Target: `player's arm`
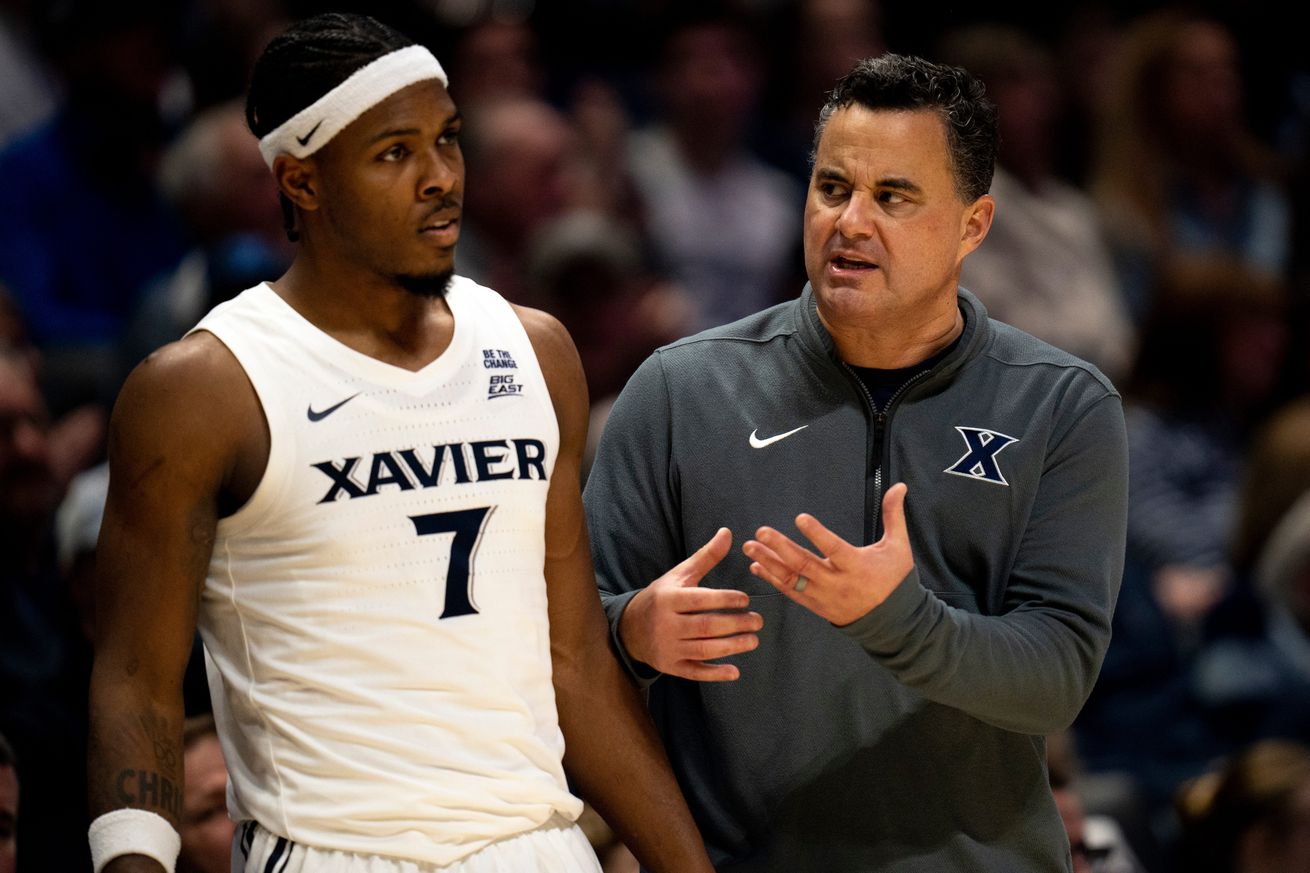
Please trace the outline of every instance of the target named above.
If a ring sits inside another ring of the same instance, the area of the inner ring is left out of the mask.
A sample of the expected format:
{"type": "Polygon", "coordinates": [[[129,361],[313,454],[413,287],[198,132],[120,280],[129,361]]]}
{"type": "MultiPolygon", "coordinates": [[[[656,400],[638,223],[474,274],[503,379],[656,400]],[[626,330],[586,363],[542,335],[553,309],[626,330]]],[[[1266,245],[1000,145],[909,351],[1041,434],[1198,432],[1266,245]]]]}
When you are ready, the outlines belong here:
{"type": "Polygon", "coordinates": [[[664,750],[635,685],[620,666],[608,642],[608,627],[594,580],[580,489],[580,463],[586,435],[588,405],[585,380],[578,355],[565,329],[554,319],[542,313],[520,310],[548,383],[560,430],[560,448],[547,499],[545,572],[548,589],[553,674],[559,717],[566,744],[564,766],[581,794],[614,829],[647,869],[672,873],[711,870],[702,841],[671,771],[664,750]]]}
{"type": "MultiPolygon", "coordinates": [[[[90,690],[89,800],[92,818],[124,808],[147,810],[178,828],[183,792],[182,727],[184,715],[182,681],[194,639],[199,591],[210,559],[221,497],[241,474],[239,447],[267,446],[261,411],[238,363],[212,335],[200,333],[155,353],[136,369],[122,388],[111,421],[109,444],[110,484],[97,552],[95,655],[90,690]]],[[[134,852],[109,861],[106,872],[160,871],[159,863],[134,852]]],[[[139,840],[148,828],[129,821],[117,829],[139,840]]]]}

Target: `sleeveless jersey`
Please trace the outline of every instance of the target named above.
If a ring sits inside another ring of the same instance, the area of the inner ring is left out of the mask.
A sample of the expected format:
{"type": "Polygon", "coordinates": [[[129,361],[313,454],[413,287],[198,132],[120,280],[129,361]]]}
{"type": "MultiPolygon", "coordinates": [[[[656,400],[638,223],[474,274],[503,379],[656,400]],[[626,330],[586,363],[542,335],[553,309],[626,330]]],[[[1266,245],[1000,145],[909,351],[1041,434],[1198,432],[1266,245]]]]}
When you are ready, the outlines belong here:
{"type": "Polygon", "coordinates": [[[515,312],[496,292],[456,276],[446,297],[454,317],[453,339],[439,358],[415,373],[358,353],[310,324],[265,284],[216,307],[194,330],[210,331],[235,355],[253,385],[269,425],[270,455],[262,479],[245,507],[220,521],[199,615],[216,718],[230,775],[228,807],[236,820],[253,820],[296,843],[446,865],[499,839],[537,827],[557,812],[576,820],[582,803],[567,791],[551,673],[544,563],[544,503],[560,439],[553,407],[531,344],[515,312]]]}

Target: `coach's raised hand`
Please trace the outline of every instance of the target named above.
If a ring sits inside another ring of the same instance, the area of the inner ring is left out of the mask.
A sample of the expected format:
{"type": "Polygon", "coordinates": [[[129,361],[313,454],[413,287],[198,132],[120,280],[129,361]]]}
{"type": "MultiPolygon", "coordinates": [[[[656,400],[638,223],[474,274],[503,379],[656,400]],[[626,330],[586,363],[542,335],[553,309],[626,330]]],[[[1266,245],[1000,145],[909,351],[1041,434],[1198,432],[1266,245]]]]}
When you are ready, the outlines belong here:
{"type": "Polygon", "coordinates": [[[802,514],[795,519],[798,529],[823,553],[821,558],[771,527],[760,527],[756,538],[743,544],[743,552],[754,561],[750,568],[753,574],[773,585],[790,598],[838,626],[853,622],[881,604],[914,567],[903,508],[907,487],[899,482],[887,491],[882,504],[884,536],[877,542],[861,548],[850,544],[810,515],[802,514]]]}
{"type": "Polygon", "coordinates": [[[698,587],[704,576],[725,557],[731,547],[732,537],[728,528],[721,528],[706,544],[633,597],[620,619],[619,632],[629,656],[667,674],[700,681],[731,681],[740,677],[738,667],[728,664],[710,664],[705,662],[756,649],[758,644],[757,632],[763,627],[763,618],[757,613],[740,611],[749,606],[749,597],[743,591],[698,587]]]}

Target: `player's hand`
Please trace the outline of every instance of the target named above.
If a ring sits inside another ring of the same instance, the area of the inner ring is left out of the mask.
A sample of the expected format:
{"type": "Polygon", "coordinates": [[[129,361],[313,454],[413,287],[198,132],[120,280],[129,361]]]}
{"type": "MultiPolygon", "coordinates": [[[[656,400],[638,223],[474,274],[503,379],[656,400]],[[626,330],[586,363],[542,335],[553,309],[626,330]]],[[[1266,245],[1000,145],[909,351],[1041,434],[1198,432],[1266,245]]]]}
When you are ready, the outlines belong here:
{"type": "Polygon", "coordinates": [[[770,583],[791,599],[838,626],[850,624],[881,604],[914,567],[905,520],[904,501],[907,488],[902,482],[887,490],[882,507],[884,535],[877,543],[862,547],[853,546],[831,531],[811,515],[802,514],[796,518],[797,527],[822,553],[822,558],[773,528],[761,526],[754,539],[743,544],[743,552],[754,561],[749,569],[756,576],[770,583]],[[807,580],[797,591],[800,578],[807,580]]]}
{"type": "Polygon", "coordinates": [[[666,674],[699,681],[731,681],[740,677],[738,667],[726,664],[709,664],[704,662],[752,650],[758,646],[757,632],[763,627],[763,618],[756,613],[739,611],[749,606],[749,597],[743,591],[698,587],[703,577],[726,556],[731,546],[731,531],[722,527],[705,545],[633,597],[622,614],[619,627],[620,636],[630,656],[666,674]]]}

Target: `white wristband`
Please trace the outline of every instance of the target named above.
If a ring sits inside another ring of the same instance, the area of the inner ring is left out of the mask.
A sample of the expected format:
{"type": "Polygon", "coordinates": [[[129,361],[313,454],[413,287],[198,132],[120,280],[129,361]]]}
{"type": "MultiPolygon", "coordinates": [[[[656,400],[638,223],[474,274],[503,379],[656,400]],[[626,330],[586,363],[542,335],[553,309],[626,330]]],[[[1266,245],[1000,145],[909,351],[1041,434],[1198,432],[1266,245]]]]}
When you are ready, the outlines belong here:
{"type": "Polygon", "coordinates": [[[94,873],[100,873],[110,861],[123,855],[136,854],[147,856],[159,862],[168,873],[173,873],[180,848],[180,836],[168,821],[156,813],[134,808],[124,808],[102,814],[91,823],[88,834],[94,873]]]}

